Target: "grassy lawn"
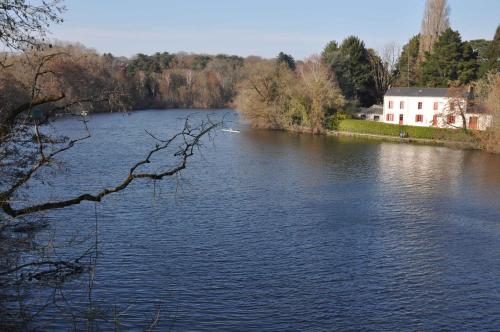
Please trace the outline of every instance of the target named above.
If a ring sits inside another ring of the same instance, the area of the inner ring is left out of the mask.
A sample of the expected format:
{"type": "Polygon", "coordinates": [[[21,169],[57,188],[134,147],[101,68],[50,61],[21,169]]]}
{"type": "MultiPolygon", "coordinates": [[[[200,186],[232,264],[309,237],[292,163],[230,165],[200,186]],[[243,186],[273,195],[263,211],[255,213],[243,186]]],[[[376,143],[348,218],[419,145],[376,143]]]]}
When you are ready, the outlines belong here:
{"type": "Polygon", "coordinates": [[[428,127],[403,126],[363,120],[347,119],[341,121],[337,130],[341,131],[370,134],[393,136],[399,136],[401,130],[407,133],[409,138],[414,138],[442,140],[461,142],[471,142],[471,136],[460,129],[445,129],[428,127]]]}

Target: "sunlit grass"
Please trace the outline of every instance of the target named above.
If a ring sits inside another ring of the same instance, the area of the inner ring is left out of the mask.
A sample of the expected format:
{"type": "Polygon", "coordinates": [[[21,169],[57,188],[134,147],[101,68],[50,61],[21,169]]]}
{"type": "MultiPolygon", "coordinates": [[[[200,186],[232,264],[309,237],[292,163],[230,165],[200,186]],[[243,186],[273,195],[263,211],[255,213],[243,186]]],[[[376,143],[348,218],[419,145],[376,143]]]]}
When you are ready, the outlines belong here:
{"type": "Polygon", "coordinates": [[[362,120],[351,119],[347,119],[340,122],[338,130],[341,131],[370,134],[392,136],[399,136],[401,131],[405,132],[409,138],[415,138],[452,141],[461,142],[472,142],[472,136],[468,133],[460,129],[447,129],[428,127],[421,127],[389,124],[385,123],[362,120]]]}

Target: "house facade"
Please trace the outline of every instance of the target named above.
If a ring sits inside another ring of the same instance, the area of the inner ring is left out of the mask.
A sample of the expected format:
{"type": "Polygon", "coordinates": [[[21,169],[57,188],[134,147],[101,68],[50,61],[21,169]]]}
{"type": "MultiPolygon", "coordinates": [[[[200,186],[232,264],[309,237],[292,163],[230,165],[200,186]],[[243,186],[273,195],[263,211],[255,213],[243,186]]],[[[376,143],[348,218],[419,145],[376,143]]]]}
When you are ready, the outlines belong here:
{"type": "Polygon", "coordinates": [[[386,123],[404,125],[443,128],[463,128],[463,119],[456,107],[454,108],[450,107],[450,100],[461,104],[460,108],[464,110],[468,129],[485,130],[491,125],[492,119],[491,115],[485,114],[471,108],[468,109],[468,101],[466,97],[460,98],[451,98],[449,89],[445,88],[423,88],[413,87],[411,88],[390,88],[386,93],[384,97],[382,121],[386,123]]]}

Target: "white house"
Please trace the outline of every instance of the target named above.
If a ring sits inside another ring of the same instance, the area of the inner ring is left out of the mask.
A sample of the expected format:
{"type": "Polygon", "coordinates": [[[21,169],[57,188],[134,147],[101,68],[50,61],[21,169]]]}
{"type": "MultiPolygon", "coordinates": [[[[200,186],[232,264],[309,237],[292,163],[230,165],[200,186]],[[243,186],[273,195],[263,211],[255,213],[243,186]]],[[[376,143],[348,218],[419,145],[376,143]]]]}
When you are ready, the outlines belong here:
{"type": "Polygon", "coordinates": [[[465,111],[465,115],[468,129],[484,130],[490,126],[492,121],[491,115],[480,112],[478,108],[474,108],[468,107],[468,98],[464,97],[462,98],[450,97],[450,90],[446,88],[435,88],[401,87],[399,88],[390,88],[386,93],[384,97],[384,101],[382,121],[386,123],[415,126],[435,127],[444,128],[463,128],[462,117],[456,108],[450,107],[450,101],[452,100],[456,103],[459,101],[465,111]]]}

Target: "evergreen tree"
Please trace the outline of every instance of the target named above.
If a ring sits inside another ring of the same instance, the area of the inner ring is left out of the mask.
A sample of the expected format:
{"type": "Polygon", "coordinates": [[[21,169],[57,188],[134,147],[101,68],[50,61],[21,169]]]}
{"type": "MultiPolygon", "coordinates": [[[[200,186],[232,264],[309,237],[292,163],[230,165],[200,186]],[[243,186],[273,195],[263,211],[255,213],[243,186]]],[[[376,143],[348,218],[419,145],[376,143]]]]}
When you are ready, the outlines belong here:
{"type": "Polygon", "coordinates": [[[357,100],[364,106],[370,106],[376,102],[376,92],[375,83],[373,79],[372,70],[368,52],[363,41],[354,36],[350,36],[343,41],[339,48],[335,42],[330,42],[325,48],[322,55],[324,61],[330,66],[331,70],[335,75],[344,96],[349,99],[353,100],[357,100]]]}
{"type": "Polygon", "coordinates": [[[322,54],[322,58],[323,62],[329,65],[332,64],[339,51],[338,43],[335,41],[330,41],[325,47],[323,50],[322,54]]]}
{"type": "Polygon", "coordinates": [[[478,61],[483,62],[488,60],[488,52],[490,48],[490,46],[492,42],[491,40],[480,39],[476,39],[474,40],[466,41],[465,44],[469,44],[472,48],[477,54],[478,58],[478,61]]]}
{"type": "Polygon", "coordinates": [[[211,59],[211,57],[206,55],[197,55],[193,60],[191,67],[194,70],[202,70],[206,68],[211,59]]]}
{"type": "Polygon", "coordinates": [[[296,68],[296,64],[294,58],[290,55],[283,52],[280,52],[277,58],[278,63],[284,63],[288,66],[289,70],[290,68],[293,72],[296,68]]]}
{"type": "Polygon", "coordinates": [[[407,44],[403,46],[402,52],[396,65],[396,70],[395,74],[396,78],[395,83],[396,86],[403,86],[408,87],[417,86],[420,82],[420,68],[418,62],[420,43],[420,35],[415,35],[409,40],[407,44]]]}
{"type": "Polygon", "coordinates": [[[479,68],[478,59],[478,55],[472,48],[468,43],[464,43],[463,48],[463,52],[461,61],[460,61],[458,70],[459,74],[458,81],[462,84],[466,84],[472,81],[477,79],[478,70],[479,68]]]}
{"type": "Polygon", "coordinates": [[[500,60],[500,24],[496,30],[495,35],[486,53],[486,61],[481,65],[480,74],[481,78],[491,71],[496,72],[500,72],[500,63],[499,58],[500,60]]]}
{"type": "Polygon", "coordinates": [[[422,64],[422,82],[425,86],[432,87],[448,87],[453,81],[457,81],[461,84],[466,84],[477,77],[477,55],[469,45],[464,45],[458,32],[448,28],[438,39],[434,45],[432,53],[427,52],[425,56],[425,60],[422,64]]]}
{"type": "Polygon", "coordinates": [[[353,99],[354,95],[353,88],[347,75],[345,60],[336,41],[330,41],[323,50],[322,55],[322,60],[330,69],[330,70],[334,75],[344,96],[349,99],[353,99]]]}

